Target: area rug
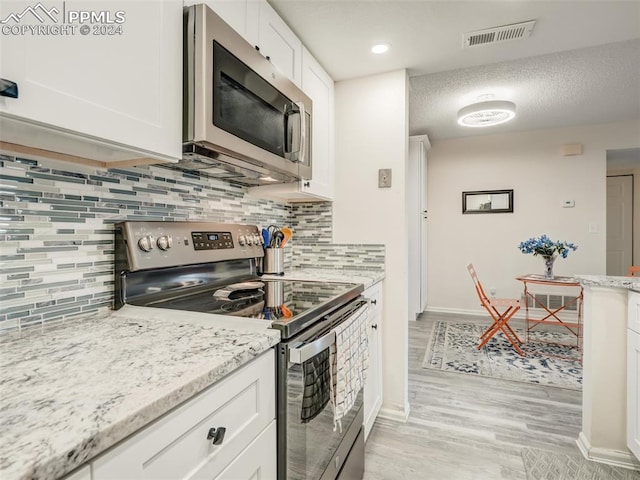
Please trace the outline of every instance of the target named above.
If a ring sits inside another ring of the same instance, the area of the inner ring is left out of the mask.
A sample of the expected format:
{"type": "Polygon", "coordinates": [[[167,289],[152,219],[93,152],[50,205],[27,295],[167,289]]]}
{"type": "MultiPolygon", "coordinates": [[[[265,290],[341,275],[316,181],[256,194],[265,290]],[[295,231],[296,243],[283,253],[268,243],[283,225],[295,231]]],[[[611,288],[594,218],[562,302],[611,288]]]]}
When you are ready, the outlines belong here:
{"type": "Polygon", "coordinates": [[[640,472],[587,460],[579,454],[573,455],[558,453],[528,447],[522,449],[521,454],[528,480],[639,480],[640,472]]]}
{"type": "MultiPolygon", "coordinates": [[[[501,332],[497,334],[480,350],[476,348],[481,335],[488,326],[461,322],[436,321],[433,327],[423,363],[423,368],[490,377],[553,386],[578,390],[582,389],[582,367],[580,361],[580,353],[574,348],[543,343],[551,341],[570,345],[576,339],[571,335],[556,330],[552,331],[532,332],[529,343],[523,345],[526,355],[521,358],[501,332]]],[[[523,332],[516,330],[520,338],[524,340],[523,332]]]]}

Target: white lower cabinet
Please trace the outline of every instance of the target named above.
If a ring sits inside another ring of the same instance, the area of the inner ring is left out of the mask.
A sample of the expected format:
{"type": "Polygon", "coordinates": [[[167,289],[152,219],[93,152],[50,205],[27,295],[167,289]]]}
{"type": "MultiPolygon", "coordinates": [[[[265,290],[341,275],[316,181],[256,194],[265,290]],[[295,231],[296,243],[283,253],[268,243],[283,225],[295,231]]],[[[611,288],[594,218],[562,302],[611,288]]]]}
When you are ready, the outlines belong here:
{"type": "Polygon", "coordinates": [[[253,478],[276,479],[275,378],[274,351],[269,351],[226,377],[150,425],[144,428],[92,462],[93,480],[157,479],[235,479],[253,478]],[[210,429],[215,428],[217,432],[221,427],[226,429],[223,439],[215,446],[209,436],[210,429]]]}
{"type": "Polygon", "coordinates": [[[272,440],[276,437],[276,423],[275,419],[264,432],[255,440],[249,445],[242,455],[236,458],[215,480],[251,480],[275,479],[277,466],[277,453],[276,442],[272,440]]]}
{"type": "Polygon", "coordinates": [[[632,451],[636,458],[640,460],[640,293],[629,292],[628,313],[627,362],[627,446],[632,451]]]}
{"type": "Polygon", "coordinates": [[[366,440],[378,414],[382,405],[382,345],[381,341],[382,337],[382,281],[368,288],[363,294],[366,298],[371,300],[371,306],[372,310],[369,318],[368,333],[369,355],[369,367],[364,387],[364,432],[366,440]]]}

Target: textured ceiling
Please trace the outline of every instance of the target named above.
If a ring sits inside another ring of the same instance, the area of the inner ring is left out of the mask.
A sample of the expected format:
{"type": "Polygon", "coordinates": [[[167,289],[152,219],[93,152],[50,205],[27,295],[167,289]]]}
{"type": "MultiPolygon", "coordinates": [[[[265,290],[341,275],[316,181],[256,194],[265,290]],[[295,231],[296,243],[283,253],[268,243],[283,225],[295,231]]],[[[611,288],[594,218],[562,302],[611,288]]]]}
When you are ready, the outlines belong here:
{"type": "Polygon", "coordinates": [[[605,123],[640,118],[640,39],[594,47],[545,55],[410,78],[410,134],[428,134],[432,140],[464,136],[567,126],[582,124],[605,123]],[[476,102],[478,95],[492,93],[500,99],[513,101],[516,105],[516,118],[507,124],[479,129],[460,127],[456,121],[457,111],[464,106],[476,102]]]}
{"type": "Polygon", "coordinates": [[[587,0],[519,1],[459,1],[339,0],[268,0],[335,80],[344,80],[399,69],[407,69],[411,77],[410,110],[410,130],[412,134],[426,134],[435,139],[624,120],[640,116],[640,1],[587,0]],[[456,111],[485,93],[493,93],[497,99],[511,100],[518,106],[516,119],[504,125],[481,129],[461,128],[456,123],[456,111]],[[528,20],[537,20],[530,38],[498,44],[462,49],[462,33],[528,20]],[[372,43],[382,41],[392,44],[391,51],[382,56],[375,56],[368,51],[372,43]]]}

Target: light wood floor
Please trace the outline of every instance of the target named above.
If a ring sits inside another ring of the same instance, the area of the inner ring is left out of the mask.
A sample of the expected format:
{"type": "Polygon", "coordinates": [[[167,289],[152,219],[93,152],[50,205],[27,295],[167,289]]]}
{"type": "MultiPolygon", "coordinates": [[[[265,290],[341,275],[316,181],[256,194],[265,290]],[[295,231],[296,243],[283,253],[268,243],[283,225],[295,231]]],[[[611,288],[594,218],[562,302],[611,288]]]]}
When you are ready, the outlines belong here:
{"type": "Polygon", "coordinates": [[[559,452],[579,454],[575,441],[580,431],[582,392],[565,389],[425,369],[421,367],[433,322],[438,320],[473,319],[489,324],[484,317],[459,317],[449,314],[425,313],[415,322],[409,322],[409,398],[411,409],[407,424],[378,419],[371,431],[366,447],[366,463],[365,480],[491,480],[496,479],[527,480],[520,453],[521,447],[528,446],[559,452]]]}

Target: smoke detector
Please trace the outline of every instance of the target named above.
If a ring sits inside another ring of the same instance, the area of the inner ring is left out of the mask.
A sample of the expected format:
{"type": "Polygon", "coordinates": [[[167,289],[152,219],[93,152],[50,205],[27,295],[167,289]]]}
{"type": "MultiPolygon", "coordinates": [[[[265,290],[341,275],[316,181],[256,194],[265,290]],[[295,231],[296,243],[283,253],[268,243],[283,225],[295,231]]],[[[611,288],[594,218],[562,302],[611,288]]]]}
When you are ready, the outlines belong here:
{"type": "Polygon", "coordinates": [[[535,20],[496,27],[463,34],[463,48],[468,48],[478,46],[505,42],[529,37],[536,22],[535,20]]]}

